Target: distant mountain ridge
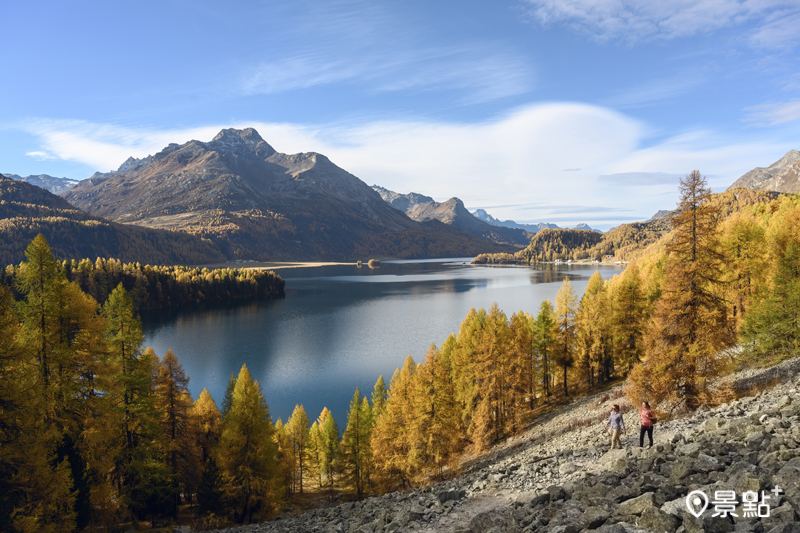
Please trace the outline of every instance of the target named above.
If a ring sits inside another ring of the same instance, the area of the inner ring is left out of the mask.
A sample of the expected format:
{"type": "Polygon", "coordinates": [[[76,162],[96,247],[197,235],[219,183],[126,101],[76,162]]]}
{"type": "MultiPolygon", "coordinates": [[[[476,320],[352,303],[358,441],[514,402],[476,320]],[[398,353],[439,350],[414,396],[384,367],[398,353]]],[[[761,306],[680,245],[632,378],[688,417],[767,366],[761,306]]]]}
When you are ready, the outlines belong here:
{"type": "Polygon", "coordinates": [[[603,232],[593,228],[584,223],[580,223],[571,228],[562,228],[555,224],[551,223],[525,224],[521,224],[511,220],[501,221],[495,218],[483,209],[478,209],[471,213],[479,219],[492,225],[513,228],[522,229],[531,233],[535,233],[543,229],[577,229],[590,230],[599,233],[603,232]]]}
{"type": "Polygon", "coordinates": [[[460,229],[470,234],[501,244],[508,244],[523,247],[529,244],[533,234],[521,229],[494,226],[478,219],[469,212],[460,199],[454,197],[444,202],[436,202],[433,198],[416,193],[401,194],[373,184],[372,189],[379,193],[385,202],[399,210],[404,212],[412,219],[419,222],[425,222],[437,220],[443,223],[460,229]]]}
{"type": "Polygon", "coordinates": [[[2,176],[15,180],[28,183],[44,189],[54,194],[59,195],[75,187],[80,181],[66,178],[58,178],[44,174],[36,175],[31,175],[24,177],[14,174],[2,174],[2,176]]]}
{"type": "Polygon", "coordinates": [[[800,150],[790,150],[779,160],[766,168],[758,167],[744,174],[731,185],[728,190],[742,187],[753,190],[766,191],[773,191],[785,193],[800,193],[800,150]]]}
{"type": "Polygon", "coordinates": [[[181,145],[172,143],[158,153],[141,159],[129,158],[114,172],[93,175],[62,195],[72,204],[93,214],[127,224],[182,231],[215,241],[228,258],[266,260],[342,260],[370,257],[426,257],[470,255],[470,251],[488,247],[498,251],[510,249],[435,221],[419,223],[383,201],[380,195],[355,176],[337,166],[322,154],[308,152],[289,155],[277,152],[250,127],[242,130],[224,129],[209,142],[193,140],[181,145]]]}

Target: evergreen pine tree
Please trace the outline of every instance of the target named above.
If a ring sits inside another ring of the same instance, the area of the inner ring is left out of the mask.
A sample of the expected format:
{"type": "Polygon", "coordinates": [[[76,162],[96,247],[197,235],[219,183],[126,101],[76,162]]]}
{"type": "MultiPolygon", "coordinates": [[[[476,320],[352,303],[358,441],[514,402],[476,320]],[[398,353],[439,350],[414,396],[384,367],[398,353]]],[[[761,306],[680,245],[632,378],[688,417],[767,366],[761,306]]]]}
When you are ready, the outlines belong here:
{"type": "Polygon", "coordinates": [[[162,361],[158,362],[155,384],[155,403],[160,415],[161,432],[165,447],[164,451],[167,463],[172,504],[171,515],[176,518],[181,493],[189,494],[190,476],[198,467],[194,445],[195,436],[192,432],[191,407],[191,398],[188,394],[189,379],[172,350],[168,350],[162,361]]]}
{"type": "Polygon", "coordinates": [[[308,444],[306,448],[306,455],[308,463],[307,470],[317,482],[318,487],[322,488],[323,484],[322,477],[322,459],[323,441],[318,422],[314,421],[309,430],[309,435],[308,444]]]}
{"type": "Polygon", "coordinates": [[[257,510],[267,508],[271,505],[276,471],[276,445],[274,441],[274,430],[267,407],[258,382],[253,380],[247,368],[244,364],[236,380],[232,396],[230,410],[225,419],[218,447],[218,455],[223,476],[226,498],[239,520],[248,524],[257,510]]]}
{"type": "Polygon", "coordinates": [[[556,341],[553,354],[555,364],[561,368],[563,377],[564,396],[569,396],[568,385],[568,369],[573,366],[575,358],[575,351],[576,335],[575,318],[577,311],[577,298],[571,283],[566,276],[556,296],[555,322],[556,326],[556,341]]]}
{"type": "Polygon", "coordinates": [[[303,479],[307,472],[307,449],[309,445],[310,434],[309,421],[308,417],[302,405],[296,405],[292,415],[287,425],[287,434],[289,443],[293,450],[294,467],[293,470],[299,486],[299,493],[303,495],[303,479]]]}
{"type": "Polygon", "coordinates": [[[647,313],[646,308],[646,301],[637,265],[631,264],[616,280],[612,287],[612,295],[613,303],[611,319],[616,363],[616,368],[621,371],[623,375],[627,375],[636,363],[640,362],[644,352],[644,344],[643,337],[645,329],[647,313]]]}
{"type": "Polygon", "coordinates": [[[386,401],[388,396],[388,391],[385,385],[384,379],[382,375],[380,375],[377,380],[373,389],[372,398],[373,420],[376,421],[382,415],[385,410],[386,401]]]}
{"type": "Polygon", "coordinates": [[[787,214],[771,240],[775,264],[771,281],[758,293],[756,302],[745,317],[743,331],[745,346],[752,356],[760,358],[776,357],[780,358],[796,353],[800,347],[800,208],[794,208],[787,214]]]}
{"type": "Polygon", "coordinates": [[[673,229],[667,249],[667,257],[662,296],[656,303],[652,326],[648,333],[648,354],[646,371],[640,364],[631,374],[629,394],[634,405],[648,397],[650,403],[668,410],[685,408],[691,410],[712,401],[710,384],[720,374],[723,363],[718,352],[732,343],[733,337],[727,314],[727,304],[722,295],[722,268],[724,257],[720,250],[717,227],[719,211],[709,203],[710,193],[706,181],[697,170],[680,180],[680,213],[672,219],[673,229]]]}
{"type": "Polygon", "coordinates": [[[320,470],[322,477],[326,479],[328,485],[331,490],[334,486],[334,479],[339,457],[339,429],[331,412],[325,406],[319,417],[317,423],[320,429],[321,443],[321,453],[320,470]]]}
{"type": "Polygon", "coordinates": [[[223,503],[223,490],[222,477],[219,469],[212,455],[206,459],[203,469],[202,477],[198,489],[197,498],[200,515],[212,514],[217,516],[221,516],[224,510],[223,503]]]}
{"type": "Polygon", "coordinates": [[[416,365],[411,357],[407,356],[403,367],[395,371],[390,383],[388,396],[384,413],[377,421],[372,434],[371,445],[376,462],[376,468],[387,484],[398,480],[405,488],[411,479],[413,473],[408,461],[410,449],[410,437],[407,431],[411,424],[410,418],[413,412],[413,382],[416,365]]]}
{"type": "Polygon", "coordinates": [[[362,499],[365,491],[368,467],[371,453],[371,438],[372,428],[370,407],[364,396],[363,400],[357,387],[351,401],[348,416],[348,423],[342,437],[341,446],[341,460],[345,483],[354,489],[357,498],[362,499]]]}
{"type": "Polygon", "coordinates": [[[197,419],[198,429],[198,440],[197,444],[200,449],[203,465],[207,461],[218,439],[221,428],[221,415],[208,391],[205,387],[195,402],[193,408],[193,416],[197,419]]]}
{"type": "Polygon", "coordinates": [[[544,397],[549,397],[552,393],[551,384],[553,380],[553,374],[554,354],[556,346],[556,339],[555,334],[556,328],[555,315],[555,311],[549,300],[544,300],[541,305],[539,312],[533,324],[534,347],[537,357],[540,362],[540,375],[544,397]]]}

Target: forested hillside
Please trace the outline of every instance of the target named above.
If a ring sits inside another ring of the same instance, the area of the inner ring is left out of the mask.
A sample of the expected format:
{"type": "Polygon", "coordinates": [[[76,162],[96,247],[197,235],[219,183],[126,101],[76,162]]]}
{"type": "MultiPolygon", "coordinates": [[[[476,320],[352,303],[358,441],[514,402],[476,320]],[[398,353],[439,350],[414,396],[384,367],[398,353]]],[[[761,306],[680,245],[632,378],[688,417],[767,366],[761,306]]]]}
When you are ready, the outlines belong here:
{"type": "Polygon", "coordinates": [[[123,225],[90,215],[75,208],[62,198],[34,185],[0,176],[0,265],[18,263],[24,259],[24,250],[34,237],[41,232],[51,244],[54,254],[59,258],[93,257],[116,257],[123,261],[136,261],[152,264],[202,264],[224,261],[225,257],[214,242],[188,234],[123,225]]]}
{"type": "Polygon", "coordinates": [[[562,260],[577,259],[589,257],[590,252],[598,243],[602,242],[604,235],[590,230],[562,229],[555,229],[545,228],[535,234],[526,248],[513,254],[481,254],[472,261],[478,263],[501,263],[514,262],[527,263],[562,260]]]}
{"type": "MultiPolygon", "coordinates": [[[[77,283],[81,290],[93,297],[98,303],[103,304],[114,289],[120,285],[128,291],[136,310],[163,308],[187,304],[243,298],[267,298],[283,296],[285,283],[278,275],[271,271],[250,269],[216,269],[176,266],[152,266],[139,263],[123,263],[115,259],[97,258],[94,262],[88,259],[76,260],[65,260],[59,263],[59,272],[63,273],[67,281],[77,283]]],[[[10,265],[0,272],[0,285],[6,285],[18,299],[17,280],[25,267],[24,265],[10,265]]]]}
{"type": "MultiPolygon", "coordinates": [[[[630,261],[642,255],[647,247],[656,243],[672,229],[671,222],[678,211],[673,211],[654,220],[624,224],[614,228],[603,234],[592,235],[584,230],[554,229],[543,230],[537,233],[527,248],[513,254],[481,254],[474,259],[474,263],[531,263],[588,259],[601,261],[605,258],[610,257],[617,261],[630,261]]],[[[780,193],[769,191],[756,191],[739,188],[710,196],[708,200],[716,209],[719,217],[725,218],[736,212],[742,212],[754,204],[767,203],[779,197],[780,193]]]]}

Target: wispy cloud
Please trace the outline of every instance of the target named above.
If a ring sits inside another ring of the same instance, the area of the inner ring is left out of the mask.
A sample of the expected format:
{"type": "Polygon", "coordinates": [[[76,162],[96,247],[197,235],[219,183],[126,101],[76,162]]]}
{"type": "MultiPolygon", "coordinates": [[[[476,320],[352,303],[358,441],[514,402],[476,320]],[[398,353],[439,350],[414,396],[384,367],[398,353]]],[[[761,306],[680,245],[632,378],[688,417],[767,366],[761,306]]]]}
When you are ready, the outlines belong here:
{"type": "Polygon", "coordinates": [[[706,76],[696,72],[684,72],[677,75],[650,81],[624,90],[603,100],[603,104],[622,109],[642,107],[672,99],[687,93],[706,82],[706,76]]]}
{"type": "Polygon", "coordinates": [[[792,100],[787,102],[763,104],[751,107],[745,110],[748,114],[745,120],[758,125],[777,125],[800,120],[800,100],[792,100]]]}
{"type": "Polygon", "coordinates": [[[678,181],[683,175],[679,174],[672,174],[657,172],[629,172],[625,173],[621,173],[598,176],[601,182],[617,185],[631,186],[677,185],[678,181]]]}
{"type": "Polygon", "coordinates": [[[473,103],[494,100],[527,92],[533,86],[533,77],[529,64],[490,45],[455,48],[431,49],[395,53],[387,57],[379,53],[370,52],[353,59],[339,59],[321,51],[316,51],[273,62],[266,62],[250,68],[243,76],[242,89],[245,94],[267,94],[336,83],[358,84],[361,90],[368,93],[393,92],[411,90],[429,91],[438,90],[457,90],[462,92],[461,103],[473,103]]]}
{"type": "Polygon", "coordinates": [[[130,156],[141,157],[158,152],[171,142],[180,143],[199,138],[208,138],[216,134],[221,128],[205,127],[176,130],[161,130],[150,127],[122,127],[111,124],[100,124],[77,120],[26,120],[19,128],[39,137],[45,150],[27,153],[27,155],[43,153],[54,159],[76,161],[90,165],[101,171],[106,171],[115,169],[130,156]]]}
{"type": "Polygon", "coordinates": [[[31,157],[39,161],[52,160],[58,159],[58,157],[43,151],[32,151],[30,152],[26,152],[25,156],[31,157]]]}
{"type": "Polygon", "coordinates": [[[519,53],[498,41],[436,42],[430,33],[414,27],[413,22],[397,20],[401,15],[389,4],[370,2],[334,2],[322,8],[315,4],[282,28],[282,40],[295,52],[288,57],[268,60],[246,67],[241,78],[241,91],[246,94],[268,94],[331,84],[348,84],[365,93],[376,93],[400,91],[436,91],[455,90],[461,94],[454,100],[463,103],[483,102],[524,93],[532,89],[534,75],[530,63],[519,53]]]}
{"type": "MultiPolygon", "coordinates": [[[[634,210],[627,207],[616,207],[604,205],[547,205],[544,209],[548,210],[548,214],[587,214],[603,212],[630,212],[634,210]]],[[[524,208],[521,210],[530,209],[542,210],[544,207],[536,207],[534,208],[524,208]]]]}
{"type": "MultiPolygon", "coordinates": [[[[601,41],[616,40],[627,42],[647,41],[659,39],[671,39],[711,32],[722,28],[746,25],[756,25],[751,37],[751,43],[760,46],[785,46],[787,41],[772,37],[770,29],[776,30],[783,34],[791,34],[792,25],[783,21],[799,15],[800,6],[795,0],[544,0],[524,0],[530,6],[529,15],[543,25],[564,24],[601,41]]],[[[791,40],[797,40],[796,29],[791,40]]]]}
{"type": "Polygon", "coordinates": [[[790,5],[772,12],[764,19],[764,23],[758,26],[749,37],[749,41],[754,47],[772,49],[790,49],[795,47],[800,41],[800,6],[795,2],[790,5]]]}

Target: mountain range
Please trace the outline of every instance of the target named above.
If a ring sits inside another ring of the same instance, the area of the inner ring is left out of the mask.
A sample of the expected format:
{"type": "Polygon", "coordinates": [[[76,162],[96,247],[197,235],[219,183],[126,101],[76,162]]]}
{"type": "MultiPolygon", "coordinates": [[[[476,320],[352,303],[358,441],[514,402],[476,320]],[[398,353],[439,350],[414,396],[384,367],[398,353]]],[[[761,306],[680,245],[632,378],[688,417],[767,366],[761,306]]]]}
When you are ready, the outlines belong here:
{"type": "Polygon", "coordinates": [[[534,234],[524,230],[490,225],[472,215],[466,208],[461,200],[455,197],[440,203],[430,197],[415,193],[403,194],[392,191],[373,184],[372,188],[391,206],[403,212],[415,221],[422,222],[437,220],[443,223],[457,228],[472,235],[480,237],[497,243],[515,245],[522,247],[527,246],[534,234]]]}
{"type": "Polygon", "coordinates": [[[50,176],[45,174],[35,175],[31,175],[24,177],[14,174],[2,174],[1,176],[15,180],[25,182],[47,190],[54,194],[59,195],[75,187],[80,181],[66,178],[61,178],[50,176]]]}
{"type": "MultiPolygon", "coordinates": [[[[82,182],[45,175],[29,176],[3,175],[0,223],[7,238],[4,257],[20,258],[24,238],[34,227],[47,228],[56,239],[63,238],[69,245],[63,248],[65,254],[84,256],[140,257],[149,262],[199,263],[207,260],[242,259],[265,260],[345,260],[370,257],[412,258],[471,255],[514,251],[529,243],[534,235],[544,229],[561,230],[555,223],[524,224],[496,219],[483,209],[470,213],[460,199],[454,197],[442,203],[418,193],[401,194],[376,185],[372,188],[319,153],[281,154],[263,140],[253,128],[223,130],[209,142],[193,141],[180,145],[172,143],[156,154],[139,159],[129,157],[115,172],[97,173],[82,182]],[[61,194],[68,204],[52,195],[36,196],[33,185],[61,194]],[[135,242],[142,243],[132,255],[125,248],[135,242]],[[147,242],[159,244],[165,251],[160,254],[147,242]],[[77,246],[75,235],[81,235],[82,247],[77,246]],[[197,254],[186,251],[194,246],[197,254]],[[80,251],[89,246],[93,251],[80,251]]],[[[742,186],[758,191],[800,192],[800,152],[793,150],[768,168],[756,168],[739,178],[730,188],[742,186]]],[[[670,212],[661,210],[641,227],[656,235],[664,231],[670,212]]],[[[636,223],[622,228],[624,235],[638,232],[636,223]]],[[[575,229],[598,231],[580,223],[575,229]]],[[[628,237],[610,240],[629,241],[628,237]]]]}
{"type": "Polygon", "coordinates": [[[280,153],[262,139],[254,129],[223,129],[211,142],[191,141],[182,145],[171,144],[158,153],[141,159],[129,158],[114,172],[93,175],[62,195],[78,209],[121,223],[191,233],[214,241],[228,258],[264,260],[343,260],[375,256],[404,258],[471,255],[487,248],[506,252],[515,248],[489,241],[433,219],[417,222],[382,200],[380,195],[355,176],[337,166],[322,154],[312,152],[289,155],[280,153]]]}
{"type": "Polygon", "coordinates": [[[555,224],[551,223],[526,224],[518,223],[512,220],[501,221],[495,218],[483,209],[478,209],[471,214],[491,225],[505,227],[521,229],[531,233],[535,233],[543,229],[569,229],[588,230],[600,233],[603,231],[592,228],[586,223],[580,223],[575,226],[568,228],[562,228],[555,224]]]}

